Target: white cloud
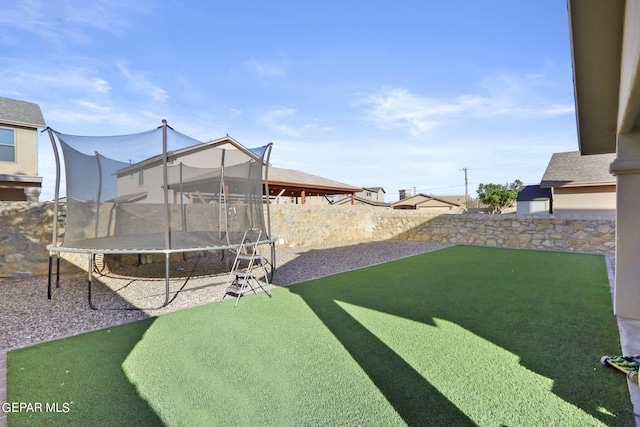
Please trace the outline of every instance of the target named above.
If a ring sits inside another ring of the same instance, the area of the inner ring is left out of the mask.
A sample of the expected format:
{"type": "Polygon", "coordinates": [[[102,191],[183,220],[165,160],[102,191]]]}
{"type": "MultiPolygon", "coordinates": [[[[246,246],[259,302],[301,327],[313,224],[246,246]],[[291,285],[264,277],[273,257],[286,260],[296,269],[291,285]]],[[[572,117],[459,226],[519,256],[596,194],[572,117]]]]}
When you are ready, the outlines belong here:
{"type": "Polygon", "coordinates": [[[486,94],[488,101],[486,109],[477,113],[488,116],[504,115],[519,119],[538,118],[545,118],[574,113],[574,103],[564,101],[568,98],[572,99],[573,93],[566,93],[566,84],[560,84],[556,82],[558,70],[549,72],[517,75],[502,73],[485,78],[481,85],[482,89],[486,94]],[[558,101],[559,96],[562,100],[558,101]]]}
{"type": "Polygon", "coordinates": [[[519,76],[502,74],[485,79],[482,83],[480,93],[464,94],[448,100],[414,93],[405,88],[393,87],[386,87],[375,93],[359,97],[352,105],[356,107],[364,107],[368,120],[381,129],[403,129],[415,137],[446,123],[452,123],[461,118],[489,118],[501,116],[517,119],[527,119],[548,118],[574,113],[574,107],[572,103],[565,102],[566,94],[558,94],[553,75],[541,73],[519,76]],[[557,101],[558,96],[564,96],[561,100],[557,101]]]}
{"type": "Polygon", "coordinates": [[[316,123],[309,123],[311,119],[299,117],[296,109],[283,107],[277,107],[263,114],[258,118],[258,122],[266,126],[270,129],[281,134],[292,137],[299,137],[305,132],[318,127],[316,123]]]}
{"type": "MultiPolygon", "coordinates": [[[[62,46],[69,42],[89,44],[93,41],[87,30],[94,29],[112,34],[123,35],[129,26],[133,14],[145,13],[148,5],[143,5],[138,1],[134,2],[115,0],[96,0],[89,2],[69,2],[34,0],[18,0],[3,9],[0,19],[0,25],[13,28],[36,35],[41,39],[56,46],[62,46]]],[[[21,37],[12,35],[7,31],[7,38],[13,43],[21,43],[21,37]]]]}
{"type": "Polygon", "coordinates": [[[142,72],[135,73],[131,72],[124,64],[120,63],[117,66],[121,73],[127,80],[128,84],[135,92],[144,97],[147,97],[156,102],[165,102],[169,97],[165,90],[149,81],[146,73],[140,73],[142,72]]]}
{"type": "Polygon", "coordinates": [[[111,85],[107,81],[100,77],[93,71],[88,69],[75,67],[58,67],[54,70],[49,70],[42,71],[35,65],[24,64],[20,69],[7,69],[1,70],[0,90],[10,92],[12,88],[18,87],[24,90],[29,90],[34,93],[50,93],[54,88],[57,92],[63,90],[69,93],[81,93],[86,96],[101,95],[108,94],[111,90],[111,85]]]}
{"type": "Polygon", "coordinates": [[[271,62],[266,61],[257,59],[252,57],[247,62],[256,73],[261,76],[270,78],[283,77],[285,74],[285,66],[281,64],[277,65],[271,62]]]}
{"type": "Polygon", "coordinates": [[[383,129],[407,129],[414,137],[434,128],[443,121],[462,114],[487,102],[484,98],[476,96],[464,96],[448,101],[416,95],[403,88],[385,88],[378,93],[370,95],[358,101],[355,105],[362,104],[368,106],[368,119],[383,129]]]}

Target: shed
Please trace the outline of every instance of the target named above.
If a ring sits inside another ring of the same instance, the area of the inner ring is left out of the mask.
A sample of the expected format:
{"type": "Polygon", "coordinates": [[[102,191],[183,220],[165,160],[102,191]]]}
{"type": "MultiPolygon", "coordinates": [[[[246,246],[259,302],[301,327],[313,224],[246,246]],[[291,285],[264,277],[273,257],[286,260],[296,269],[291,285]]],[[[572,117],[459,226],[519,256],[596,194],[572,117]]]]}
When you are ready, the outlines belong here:
{"type": "Polygon", "coordinates": [[[550,188],[541,188],[540,185],[527,185],[522,188],[518,194],[516,201],[517,203],[517,214],[548,214],[553,213],[552,206],[552,193],[550,188]]]}

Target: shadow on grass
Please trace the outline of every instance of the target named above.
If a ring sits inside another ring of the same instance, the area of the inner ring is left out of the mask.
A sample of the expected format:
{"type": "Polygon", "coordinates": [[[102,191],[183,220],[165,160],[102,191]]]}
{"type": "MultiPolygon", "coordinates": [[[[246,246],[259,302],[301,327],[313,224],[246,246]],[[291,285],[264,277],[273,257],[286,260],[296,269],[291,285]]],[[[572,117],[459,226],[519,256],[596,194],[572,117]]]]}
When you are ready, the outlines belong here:
{"type": "Polygon", "coordinates": [[[135,345],[140,341],[155,319],[151,318],[133,323],[102,330],[11,351],[7,354],[8,380],[8,402],[30,402],[35,410],[40,403],[41,410],[8,413],[8,424],[12,426],[76,425],[89,426],[159,426],[163,424],[156,414],[138,394],[123,372],[122,364],[135,345]],[[49,364],[42,361],[63,356],[64,363],[51,369],[49,364]]]}
{"type": "MultiPolygon", "coordinates": [[[[385,396],[408,425],[453,425],[439,423],[440,419],[459,425],[474,425],[456,406],[392,349],[341,307],[345,303],[429,325],[436,326],[435,318],[452,322],[500,349],[499,354],[513,354],[526,369],[549,381],[551,389],[556,396],[608,425],[632,425],[629,399],[624,378],[608,371],[598,362],[601,355],[620,352],[619,340],[602,256],[458,246],[417,257],[291,286],[288,290],[299,295],[339,340],[385,396]]],[[[460,363],[460,375],[474,368],[463,350],[452,356],[452,363],[460,363]]],[[[302,256],[314,257],[313,252],[302,256]]]]}

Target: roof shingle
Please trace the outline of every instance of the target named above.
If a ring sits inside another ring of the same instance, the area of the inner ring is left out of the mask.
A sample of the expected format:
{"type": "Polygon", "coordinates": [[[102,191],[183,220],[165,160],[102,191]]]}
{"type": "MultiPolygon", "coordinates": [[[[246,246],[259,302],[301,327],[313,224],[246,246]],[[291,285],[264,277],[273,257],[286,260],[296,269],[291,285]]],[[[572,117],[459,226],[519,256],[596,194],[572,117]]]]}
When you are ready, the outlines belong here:
{"type": "Polygon", "coordinates": [[[579,151],[574,152],[554,153],[549,163],[541,181],[540,186],[544,188],[563,186],[608,185],[616,184],[615,178],[609,171],[609,167],[615,158],[616,154],[581,155],[579,151]]]}
{"type": "Polygon", "coordinates": [[[41,111],[39,105],[34,103],[7,98],[0,97],[0,124],[22,126],[36,128],[44,128],[46,125],[41,111]]]}

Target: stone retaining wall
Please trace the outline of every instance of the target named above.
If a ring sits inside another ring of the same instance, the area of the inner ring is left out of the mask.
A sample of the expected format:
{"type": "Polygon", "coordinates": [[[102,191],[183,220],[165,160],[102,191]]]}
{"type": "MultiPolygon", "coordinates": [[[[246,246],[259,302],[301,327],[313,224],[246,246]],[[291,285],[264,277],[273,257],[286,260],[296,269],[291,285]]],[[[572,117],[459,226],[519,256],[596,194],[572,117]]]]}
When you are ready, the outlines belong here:
{"type": "Polygon", "coordinates": [[[615,221],[611,219],[528,215],[448,214],[431,213],[412,210],[393,210],[355,206],[333,206],[308,208],[301,205],[277,205],[272,207],[272,233],[281,238],[280,244],[291,246],[313,245],[328,242],[345,242],[359,240],[385,240],[389,239],[416,240],[472,245],[596,253],[613,253],[615,249],[615,221]]]}
{"type": "MultiPolygon", "coordinates": [[[[357,206],[272,205],[271,213],[272,231],[278,238],[278,244],[292,247],[354,241],[399,239],[488,246],[596,253],[612,253],[615,249],[615,221],[610,219],[527,215],[441,214],[418,211],[403,211],[357,206]]],[[[0,207],[0,278],[48,274],[48,254],[45,248],[52,238],[53,203],[19,202],[1,202],[0,207]]],[[[58,231],[59,236],[63,236],[64,228],[61,222],[58,231]]],[[[61,217],[64,218],[64,205],[61,205],[61,217]]]]}

